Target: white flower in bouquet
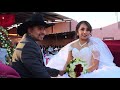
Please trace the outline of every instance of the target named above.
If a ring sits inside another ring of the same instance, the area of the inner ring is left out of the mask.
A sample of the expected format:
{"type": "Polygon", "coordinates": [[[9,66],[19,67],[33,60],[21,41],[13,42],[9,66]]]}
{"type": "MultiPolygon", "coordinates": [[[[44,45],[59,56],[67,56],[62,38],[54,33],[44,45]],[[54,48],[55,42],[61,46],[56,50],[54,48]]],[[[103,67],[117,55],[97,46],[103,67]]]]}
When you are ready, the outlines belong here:
{"type": "Polygon", "coordinates": [[[67,67],[66,71],[71,78],[75,78],[81,76],[79,75],[83,74],[87,73],[87,69],[86,66],[87,66],[86,62],[80,59],[80,58],[76,58],[72,60],[67,66],[67,67]]]}
{"type": "Polygon", "coordinates": [[[75,65],[74,66],[71,62],[70,67],[72,68],[69,68],[69,71],[74,71],[75,65]]]}
{"type": "Polygon", "coordinates": [[[72,71],[73,72],[69,72],[69,76],[73,78],[77,78],[75,77],[76,75],[76,73],[72,71]]]}

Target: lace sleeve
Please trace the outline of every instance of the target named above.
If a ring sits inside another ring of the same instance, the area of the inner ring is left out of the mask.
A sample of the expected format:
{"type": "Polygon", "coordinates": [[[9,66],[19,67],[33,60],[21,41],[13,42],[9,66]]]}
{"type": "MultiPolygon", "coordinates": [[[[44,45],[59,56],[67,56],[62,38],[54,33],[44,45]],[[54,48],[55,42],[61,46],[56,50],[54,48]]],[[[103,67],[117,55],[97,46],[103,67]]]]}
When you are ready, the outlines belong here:
{"type": "Polygon", "coordinates": [[[104,64],[105,65],[113,65],[114,66],[115,65],[113,61],[114,59],[114,58],[111,52],[107,46],[101,39],[94,37],[90,37],[90,43],[92,43],[88,45],[91,46],[92,46],[92,51],[91,49],[93,56],[93,58],[98,60],[103,64],[99,64],[102,65],[104,64]]]}
{"type": "Polygon", "coordinates": [[[92,48],[92,54],[94,59],[100,60],[100,53],[98,49],[98,46],[97,45],[93,45],[92,48]]]}
{"type": "Polygon", "coordinates": [[[68,51],[72,51],[73,47],[70,45],[68,49],[68,51]]]}

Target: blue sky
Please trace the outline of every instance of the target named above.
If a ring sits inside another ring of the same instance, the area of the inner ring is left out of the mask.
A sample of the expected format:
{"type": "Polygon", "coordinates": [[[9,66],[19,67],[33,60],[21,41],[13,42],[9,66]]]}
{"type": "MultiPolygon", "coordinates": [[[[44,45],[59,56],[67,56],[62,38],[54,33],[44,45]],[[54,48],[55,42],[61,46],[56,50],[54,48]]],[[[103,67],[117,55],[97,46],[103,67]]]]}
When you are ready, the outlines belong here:
{"type": "Polygon", "coordinates": [[[54,12],[65,16],[66,16],[75,20],[79,22],[83,20],[87,20],[92,26],[94,30],[94,28],[99,28],[112,24],[118,22],[116,21],[120,21],[120,12],[54,12]]]}

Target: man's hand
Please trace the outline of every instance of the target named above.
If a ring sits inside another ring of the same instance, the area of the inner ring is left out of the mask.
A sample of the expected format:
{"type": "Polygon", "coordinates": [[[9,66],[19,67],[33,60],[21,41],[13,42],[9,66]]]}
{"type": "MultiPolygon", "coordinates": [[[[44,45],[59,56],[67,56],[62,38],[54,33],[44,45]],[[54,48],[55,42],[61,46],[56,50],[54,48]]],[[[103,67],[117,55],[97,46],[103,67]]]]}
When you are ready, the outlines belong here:
{"type": "Polygon", "coordinates": [[[60,76],[64,76],[62,75],[65,74],[66,70],[60,70],[59,73],[60,76]]]}

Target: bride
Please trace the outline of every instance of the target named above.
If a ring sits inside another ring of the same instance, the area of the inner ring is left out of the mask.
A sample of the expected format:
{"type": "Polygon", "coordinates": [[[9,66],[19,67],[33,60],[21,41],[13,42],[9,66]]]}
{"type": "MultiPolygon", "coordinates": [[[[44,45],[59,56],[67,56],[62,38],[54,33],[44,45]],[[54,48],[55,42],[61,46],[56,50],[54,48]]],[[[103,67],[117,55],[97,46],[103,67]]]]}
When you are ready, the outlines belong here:
{"type": "MultiPolygon", "coordinates": [[[[120,68],[115,65],[115,63],[113,63],[114,58],[111,53],[106,44],[100,39],[95,37],[91,37],[92,28],[90,24],[86,21],[82,21],[78,23],[76,27],[76,34],[80,38],[68,44],[61,49],[58,54],[53,57],[49,62],[47,65],[47,67],[55,68],[59,70],[66,70],[66,67],[70,61],[71,60],[73,60],[75,58],[79,58],[86,61],[87,65],[87,71],[89,71],[85,74],[80,75],[78,78],[120,78],[120,68]]],[[[55,78],[70,78],[66,72],[63,76],[58,76],[55,78]]]]}

